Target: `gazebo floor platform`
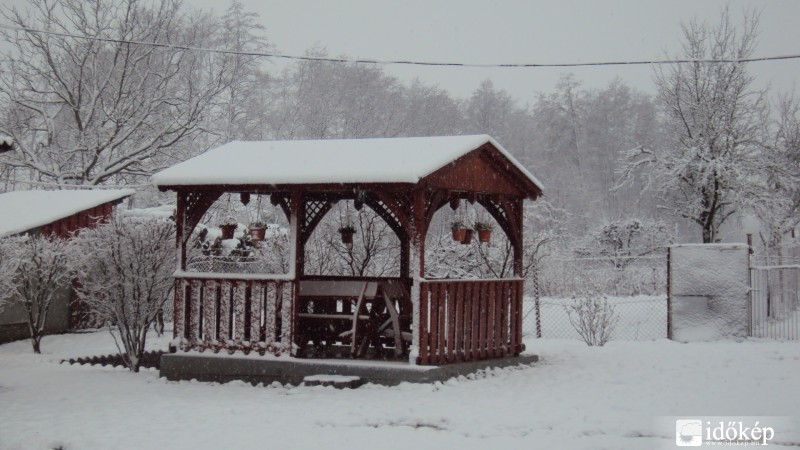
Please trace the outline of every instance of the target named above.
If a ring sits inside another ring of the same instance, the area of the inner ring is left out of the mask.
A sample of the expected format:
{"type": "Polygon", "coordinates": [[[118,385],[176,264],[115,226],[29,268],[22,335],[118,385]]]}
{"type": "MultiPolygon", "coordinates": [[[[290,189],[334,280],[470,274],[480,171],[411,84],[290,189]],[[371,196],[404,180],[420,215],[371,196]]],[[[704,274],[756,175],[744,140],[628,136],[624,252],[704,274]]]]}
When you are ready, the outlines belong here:
{"type": "Polygon", "coordinates": [[[160,375],[171,381],[186,380],[195,380],[209,382],[225,382],[240,380],[254,384],[260,383],[269,384],[276,381],[282,384],[301,385],[306,376],[323,375],[334,375],[358,377],[364,382],[385,385],[397,385],[403,382],[420,383],[429,383],[437,381],[445,381],[451,378],[472,373],[489,368],[532,364],[538,361],[538,355],[526,354],[515,357],[498,358],[436,366],[425,366],[411,365],[404,361],[358,360],[350,359],[306,359],[287,357],[275,357],[252,355],[230,355],[193,352],[180,352],[162,355],[160,375]]]}

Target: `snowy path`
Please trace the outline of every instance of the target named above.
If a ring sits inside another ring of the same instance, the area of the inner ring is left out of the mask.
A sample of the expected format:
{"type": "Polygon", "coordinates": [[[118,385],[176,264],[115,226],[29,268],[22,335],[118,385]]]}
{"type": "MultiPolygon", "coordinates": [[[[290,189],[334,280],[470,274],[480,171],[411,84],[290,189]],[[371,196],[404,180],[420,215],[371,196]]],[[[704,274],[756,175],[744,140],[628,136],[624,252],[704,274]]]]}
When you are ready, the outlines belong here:
{"type": "MultiPolygon", "coordinates": [[[[254,387],[236,382],[223,385],[191,382],[166,382],[153,370],[134,375],[120,369],[56,364],[60,357],[104,353],[114,348],[107,333],[47,337],[43,342],[44,356],[31,355],[27,341],[0,345],[0,449],[50,448],[61,444],[65,449],[118,448],[220,449],[225,448],[402,448],[406,449],[449,448],[672,448],[675,430],[655,425],[659,416],[740,415],[793,416],[800,420],[800,344],[762,341],[679,344],[664,340],[645,342],[613,342],[604,348],[589,348],[577,341],[528,341],[528,348],[541,355],[542,361],[530,368],[498,370],[476,380],[463,380],[434,385],[403,385],[391,388],[370,385],[354,390],[313,387],[254,387]]],[[[791,440],[800,441],[798,431],[790,431],[791,440]]]]}

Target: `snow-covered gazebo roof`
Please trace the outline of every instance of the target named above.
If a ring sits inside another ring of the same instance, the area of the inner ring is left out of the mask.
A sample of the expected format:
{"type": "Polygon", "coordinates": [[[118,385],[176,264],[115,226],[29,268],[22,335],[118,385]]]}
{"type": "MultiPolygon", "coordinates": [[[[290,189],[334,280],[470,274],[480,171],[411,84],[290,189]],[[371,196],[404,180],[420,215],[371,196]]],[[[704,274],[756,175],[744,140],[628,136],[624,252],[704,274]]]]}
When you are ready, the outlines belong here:
{"type": "Polygon", "coordinates": [[[94,189],[90,190],[40,190],[14,191],[0,194],[0,213],[4,217],[0,224],[0,237],[21,233],[40,227],[107,203],[117,201],[134,194],[135,190],[125,189],[107,190],[94,189]]]}
{"type": "Polygon", "coordinates": [[[389,183],[415,183],[474,151],[489,147],[497,154],[507,172],[512,173],[532,191],[542,192],[542,184],[504,148],[488,135],[320,140],[273,141],[234,141],[153,175],[153,183],[160,187],[199,185],[271,185],[389,183]]]}

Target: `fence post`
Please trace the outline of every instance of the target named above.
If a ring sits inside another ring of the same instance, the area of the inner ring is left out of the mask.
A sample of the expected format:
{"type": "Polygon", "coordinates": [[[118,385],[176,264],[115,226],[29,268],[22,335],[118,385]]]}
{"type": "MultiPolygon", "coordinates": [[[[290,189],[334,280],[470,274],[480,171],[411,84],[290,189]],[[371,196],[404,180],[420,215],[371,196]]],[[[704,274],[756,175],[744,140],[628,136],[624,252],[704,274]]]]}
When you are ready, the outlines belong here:
{"type": "Polygon", "coordinates": [[[746,237],[748,248],[748,289],[747,312],[747,333],[751,338],[753,335],[753,302],[754,298],[753,275],[753,266],[752,262],[753,260],[752,256],[754,252],[753,247],[753,235],[747,232],[746,237]]]}
{"type": "Polygon", "coordinates": [[[667,262],[666,285],[666,293],[667,301],[666,299],[667,315],[667,338],[672,340],[672,322],[671,299],[671,247],[667,247],[667,262]]]}
{"type": "Polygon", "coordinates": [[[534,265],[533,270],[533,285],[534,291],[535,311],[535,315],[536,337],[541,339],[542,335],[541,327],[540,306],[540,289],[539,282],[538,265],[534,265]]]}

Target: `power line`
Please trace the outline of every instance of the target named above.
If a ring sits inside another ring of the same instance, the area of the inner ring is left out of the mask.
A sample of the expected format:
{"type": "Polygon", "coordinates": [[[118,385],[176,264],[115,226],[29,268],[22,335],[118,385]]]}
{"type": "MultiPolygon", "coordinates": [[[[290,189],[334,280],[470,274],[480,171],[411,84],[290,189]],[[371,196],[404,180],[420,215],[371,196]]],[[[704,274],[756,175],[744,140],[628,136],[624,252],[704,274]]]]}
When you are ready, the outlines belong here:
{"type": "Polygon", "coordinates": [[[739,59],[665,59],[589,62],[563,63],[491,63],[487,64],[473,63],[439,62],[411,60],[388,60],[355,58],[299,55],[294,55],[271,52],[241,51],[178,45],[162,43],[77,35],[66,33],[13,26],[0,24],[0,29],[4,29],[70,38],[104,42],[151,46],[179,50],[194,51],[228,55],[275,58],[292,60],[383,65],[405,65],[477,68],[557,68],[603,66],[642,65],[655,65],[701,63],[717,64],[722,63],[743,63],[800,59],[800,54],[756,57],[739,59]]]}

